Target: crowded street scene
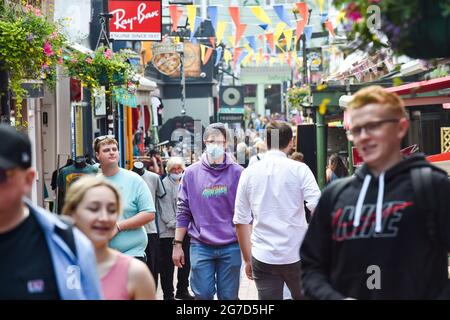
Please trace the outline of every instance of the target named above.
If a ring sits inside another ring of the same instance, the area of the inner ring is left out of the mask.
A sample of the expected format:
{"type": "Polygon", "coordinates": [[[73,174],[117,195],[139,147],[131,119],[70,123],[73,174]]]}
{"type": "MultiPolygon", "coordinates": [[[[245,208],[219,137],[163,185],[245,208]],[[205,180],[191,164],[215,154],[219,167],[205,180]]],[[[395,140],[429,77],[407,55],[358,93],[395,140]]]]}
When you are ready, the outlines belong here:
{"type": "Polygon", "coordinates": [[[47,0],[0,0],[0,300],[159,300],[175,316],[210,317],[224,315],[275,316],[289,300],[301,300],[298,305],[313,300],[450,300],[450,1],[444,0],[47,0]],[[206,301],[222,301],[215,307],[206,301]]]}

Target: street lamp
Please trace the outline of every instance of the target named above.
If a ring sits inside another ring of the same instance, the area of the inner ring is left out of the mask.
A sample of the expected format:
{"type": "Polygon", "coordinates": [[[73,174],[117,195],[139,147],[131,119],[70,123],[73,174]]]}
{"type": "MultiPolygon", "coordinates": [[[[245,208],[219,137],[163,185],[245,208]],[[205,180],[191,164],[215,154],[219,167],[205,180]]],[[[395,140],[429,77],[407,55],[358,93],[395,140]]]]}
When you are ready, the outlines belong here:
{"type": "Polygon", "coordinates": [[[186,30],[188,20],[186,16],[182,16],[179,21],[177,34],[180,40],[180,41],[176,46],[176,51],[180,56],[180,66],[181,88],[181,114],[183,117],[186,113],[185,103],[186,97],[186,85],[185,81],[184,60],[184,37],[186,30]]]}

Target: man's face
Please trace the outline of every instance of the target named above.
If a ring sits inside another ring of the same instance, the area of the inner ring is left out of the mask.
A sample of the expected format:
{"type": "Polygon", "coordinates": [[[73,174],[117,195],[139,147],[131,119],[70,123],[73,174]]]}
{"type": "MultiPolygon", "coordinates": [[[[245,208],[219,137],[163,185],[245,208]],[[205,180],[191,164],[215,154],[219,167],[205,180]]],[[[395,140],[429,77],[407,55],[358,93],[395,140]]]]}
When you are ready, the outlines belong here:
{"type": "Polygon", "coordinates": [[[111,143],[113,144],[100,145],[99,150],[96,154],[96,156],[100,163],[102,167],[109,167],[114,165],[118,165],[119,159],[119,153],[116,143],[111,143]]]}
{"type": "Polygon", "coordinates": [[[31,190],[35,175],[35,171],[31,168],[27,169],[14,168],[16,169],[2,170],[1,174],[2,178],[0,182],[0,212],[11,209],[19,205],[22,201],[22,197],[29,194],[31,190]]]}
{"type": "Polygon", "coordinates": [[[406,119],[395,115],[378,104],[370,104],[358,109],[353,109],[349,111],[350,125],[350,132],[355,146],[365,162],[371,168],[381,168],[394,157],[398,156],[402,139],[407,132],[409,123],[406,119]]]}

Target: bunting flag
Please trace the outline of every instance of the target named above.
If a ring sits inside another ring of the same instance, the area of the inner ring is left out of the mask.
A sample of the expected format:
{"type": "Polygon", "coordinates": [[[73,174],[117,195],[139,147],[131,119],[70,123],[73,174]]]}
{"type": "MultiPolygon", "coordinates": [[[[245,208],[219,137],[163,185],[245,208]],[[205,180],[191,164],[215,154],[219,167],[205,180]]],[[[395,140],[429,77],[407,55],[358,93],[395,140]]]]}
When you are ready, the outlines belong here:
{"type": "Polygon", "coordinates": [[[296,45],[302,34],[304,30],[306,24],[306,20],[300,20],[297,22],[296,33],[296,40],[294,45],[296,46],[296,45]]]}
{"type": "Polygon", "coordinates": [[[258,26],[263,29],[265,32],[267,30],[268,26],[268,24],[262,24],[258,26]]]}
{"type": "Polygon", "coordinates": [[[201,56],[201,60],[203,64],[205,64],[204,62],[205,58],[206,46],[202,44],[200,46],[201,56]]]}
{"type": "Polygon", "coordinates": [[[306,42],[306,43],[309,47],[309,45],[311,39],[313,28],[313,26],[312,25],[308,25],[306,26],[305,26],[304,30],[306,42]]]}
{"type": "Polygon", "coordinates": [[[176,5],[170,5],[169,8],[170,15],[172,22],[172,31],[176,33],[179,21],[179,20],[183,12],[183,10],[178,8],[176,5]]]}
{"type": "Polygon", "coordinates": [[[319,4],[320,13],[324,12],[323,11],[323,8],[324,0],[318,0],[319,4]]]}
{"type": "Polygon", "coordinates": [[[218,47],[216,50],[216,60],[214,65],[217,66],[218,66],[221,60],[222,56],[222,47],[218,47]]]}
{"type": "Polygon", "coordinates": [[[207,49],[205,57],[203,64],[206,65],[208,62],[213,52],[213,49],[209,47],[207,47],[207,49]]]}
{"type": "Polygon", "coordinates": [[[235,37],[231,35],[227,37],[228,43],[229,45],[227,46],[231,48],[234,47],[235,47],[235,37]]]}
{"type": "Polygon", "coordinates": [[[263,40],[264,35],[263,34],[259,34],[258,37],[259,40],[262,41],[263,41],[263,40]]]}
{"type": "Polygon", "coordinates": [[[193,30],[191,30],[190,42],[191,41],[192,43],[195,35],[195,34],[200,26],[202,22],[203,21],[201,17],[195,17],[195,21],[193,30]]]}
{"type": "Polygon", "coordinates": [[[345,10],[343,9],[340,11],[339,12],[336,18],[335,25],[339,25],[341,21],[342,21],[346,14],[345,10]]]}
{"type": "Polygon", "coordinates": [[[227,64],[228,64],[231,59],[232,59],[232,55],[230,51],[227,49],[225,49],[223,55],[224,55],[224,59],[227,64]]]}
{"type": "Polygon", "coordinates": [[[237,46],[241,38],[244,33],[247,26],[247,24],[239,24],[241,25],[236,26],[236,36],[234,45],[237,46]]]}
{"type": "Polygon", "coordinates": [[[191,31],[192,33],[194,26],[195,22],[196,12],[197,6],[195,5],[188,5],[187,8],[188,14],[189,28],[191,31]]]}
{"type": "Polygon", "coordinates": [[[272,22],[270,18],[267,15],[263,8],[259,6],[253,6],[255,7],[250,7],[251,10],[257,19],[266,24],[271,24],[272,22]]]}
{"type": "Polygon", "coordinates": [[[303,3],[296,3],[297,8],[302,19],[306,21],[305,24],[306,25],[308,24],[309,18],[308,6],[307,3],[301,2],[303,3]]]}
{"type": "Polygon", "coordinates": [[[291,53],[289,52],[287,56],[287,64],[288,64],[290,68],[292,68],[291,57],[291,53]]]}
{"type": "Polygon", "coordinates": [[[283,47],[282,48],[281,44],[277,43],[276,45],[280,50],[280,51],[284,53],[285,51],[283,47]]]}
{"type": "Polygon", "coordinates": [[[216,43],[215,45],[216,38],[214,37],[209,37],[210,42],[213,48],[215,49],[216,43]]]}
{"type": "Polygon", "coordinates": [[[330,20],[328,20],[325,22],[325,26],[326,28],[333,37],[335,36],[335,35],[332,23],[330,20]]]}
{"type": "Polygon", "coordinates": [[[274,5],[273,8],[275,11],[280,20],[290,27],[291,26],[289,17],[288,16],[286,13],[284,6],[285,5],[274,5]]]}
{"type": "Polygon", "coordinates": [[[219,22],[218,25],[217,32],[216,30],[216,35],[217,43],[221,43],[223,38],[224,34],[227,24],[226,22],[219,22]]]}
{"type": "Polygon", "coordinates": [[[249,45],[247,42],[245,45],[244,43],[244,48],[250,53],[254,51],[249,45]]]}
{"type": "Polygon", "coordinates": [[[211,22],[212,26],[216,32],[217,28],[217,19],[218,7],[216,6],[208,6],[207,10],[209,18],[211,22]]]}
{"type": "Polygon", "coordinates": [[[291,45],[293,33],[293,29],[286,29],[284,32],[284,36],[286,40],[286,48],[289,52],[291,49],[291,45]]]}
{"type": "Polygon", "coordinates": [[[237,60],[237,65],[240,65],[241,63],[244,59],[245,58],[248,56],[249,52],[247,50],[243,50],[242,53],[241,51],[237,60]]]}
{"type": "Polygon", "coordinates": [[[233,68],[235,68],[240,55],[241,55],[242,49],[238,47],[235,47],[233,53],[233,68]]]}
{"type": "Polygon", "coordinates": [[[245,67],[252,59],[253,57],[253,51],[252,51],[250,52],[249,52],[247,56],[243,59],[242,63],[245,67]]]}
{"type": "Polygon", "coordinates": [[[275,52],[274,37],[273,33],[266,33],[265,35],[267,43],[268,43],[269,47],[271,50],[271,52],[275,52]]]}
{"type": "Polygon", "coordinates": [[[236,27],[237,28],[240,24],[241,26],[239,12],[239,7],[237,7],[231,6],[233,7],[229,7],[229,12],[232,19],[236,27]]]}
{"type": "Polygon", "coordinates": [[[256,52],[257,51],[257,47],[256,43],[255,36],[247,36],[246,38],[249,44],[252,49],[252,50],[256,52]]]}
{"type": "Polygon", "coordinates": [[[283,22],[279,22],[281,23],[278,23],[273,34],[274,38],[274,41],[277,42],[283,32],[283,31],[286,26],[287,25],[283,22]]]}
{"type": "Polygon", "coordinates": [[[328,14],[327,12],[323,13],[323,12],[319,14],[320,16],[320,23],[325,23],[328,18],[328,14]]]}

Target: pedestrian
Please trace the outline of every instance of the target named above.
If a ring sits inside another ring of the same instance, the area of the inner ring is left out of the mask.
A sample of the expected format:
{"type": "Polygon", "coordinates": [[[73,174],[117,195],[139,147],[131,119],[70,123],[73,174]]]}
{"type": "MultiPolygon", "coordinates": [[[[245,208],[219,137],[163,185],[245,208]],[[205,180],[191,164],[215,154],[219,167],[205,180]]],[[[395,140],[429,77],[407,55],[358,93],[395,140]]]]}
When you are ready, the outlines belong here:
{"type": "Polygon", "coordinates": [[[304,157],[303,153],[299,152],[293,152],[289,157],[290,159],[301,162],[304,162],[304,157]]]}
{"type": "Polygon", "coordinates": [[[119,153],[117,140],[113,137],[109,136],[102,136],[95,139],[93,145],[96,156],[100,163],[102,171],[101,175],[111,182],[119,189],[123,202],[123,214],[120,218],[110,243],[110,247],[130,256],[135,257],[146,263],[146,256],[145,251],[148,242],[147,235],[144,229],[144,225],[149,222],[154,220],[155,216],[155,206],[149,189],[143,180],[136,173],[119,167],[119,153]]]}
{"type": "Polygon", "coordinates": [[[114,232],[122,207],[119,192],[113,185],[104,178],[96,177],[83,177],[76,181],[69,189],[63,210],[63,214],[71,216],[74,220],[76,226],[90,239],[94,246],[97,260],[97,272],[100,277],[102,292],[105,300],[155,300],[155,285],[154,280],[147,266],[142,262],[108,247],[109,240],[114,232]]]}
{"type": "Polygon", "coordinates": [[[267,146],[265,142],[263,141],[258,141],[254,146],[256,150],[256,154],[254,155],[250,158],[248,166],[250,166],[256,162],[262,159],[267,151],[267,146]]]}
{"type": "Polygon", "coordinates": [[[237,187],[240,175],[243,168],[232,160],[231,156],[225,152],[227,140],[227,133],[225,127],[222,123],[214,123],[205,128],[204,139],[206,150],[201,156],[201,160],[188,167],[183,176],[178,195],[177,222],[173,250],[173,263],[180,268],[185,266],[184,252],[182,248],[182,242],[187,231],[191,239],[190,253],[191,271],[190,282],[195,298],[199,300],[212,300],[216,292],[219,300],[238,300],[241,257],[235,229],[232,221],[237,187]]]}
{"type": "MultiPolygon", "coordinates": [[[[147,259],[147,265],[155,279],[156,287],[158,286],[158,277],[159,269],[158,271],[159,241],[158,229],[156,223],[159,212],[155,211],[155,219],[144,225],[145,230],[147,234],[148,243],[145,251],[147,259]]],[[[144,180],[150,191],[153,200],[155,204],[159,197],[164,197],[165,191],[163,186],[159,175],[146,169],[143,163],[139,161],[135,161],[133,164],[133,171],[137,173],[144,180]]]]}
{"type": "Polygon", "coordinates": [[[330,156],[327,169],[326,170],[326,182],[329,183],[339,178],[345,177],[349,174],[347,169],[341,157],[336,153],[335,153],[330,156]]]}
{"type": "Polygon", "coordinates": [[[63,222],[56,216],[34,205],[24,197],[30,194],[36,177],[36,171],[31,165],[32,157],[29,137],[17,132],[14,128],[0,124],[0,136],[2,140],[0,144],[0,257],[0,299],[17,300],[39,299],[52,300],[67,299],[71,300],[88,299],[101,299],[100,285],[95,268],[96,262],[94,252],[90,241],[77,229],[63,222]]]}
{"type": "Polygon", "coordinates": [[[320,191],[311,170],[306,164],[289,159],[287,155],[293,144],[292,130],[288,123],[275,121],[269,124],[266,129],[266,142],[269,150],[263,159],[243,171],[237,191],[235,210],[233,221],[236,225],[237,233],[245,265],[245,271],[249,279],[254,279],[260,300],[283,300],[283,286],[285,282],[288,287],[294,300],[302,299],[300,279],[301,274],[299,248],[308,226],[305,218],[304,201],[306,201],[309,208],[313,212],[320,196],[320,191]]]}
{"type": "Polygon", "coordinates": [[[364,162],[354,176],[333,182],[325,189],[317,207],[301,248],[304,291],[309,298],[317,299],[450,299],[450,292],[447,264],[447,254],[450,250],[450,205],[449,201],[450,183],[446,173],[429,164],[422,155],[402,156],[400,152],[402,141],[408,131],[409,123],[402,99],[378,86],[372,86],[359,90],[348,105],[349,124],[348,137],[353,142],[364,162]],[[421,194],[416,191],[418,181],[428,176],[430,184],[421,194]],[[418,172],[429,171],[427,175],[421,175],[421,179],[411,178],[418,172]],[[422,206],[424,196],[431,199],[429,206],[422,206]]]}
{"type": "Polygon", "coordinates": [[[182,248],[185,255],[183,268],[178,268],[177,273],[177,290],[174,298],[174,287],[173,283],[174,271],[174,265],[172,260],[173,242],[175,235],[176,222],[177,200],[178,190],[182,175],[185,169],[184,160],[180,157],[172,157],[167,161],[166,168],[167,176],[161,181],[165,190],[165,195],[159,198],[157,202],[158,218],[158,224],[160,232],[159,267],[161,278],[161,284],[164,300],[174,300],[175,298],[183,300],[193,300],[194,298],[189,292],[190,256],[189,257],[190,240],[188,235],[186,234],[183,240],[182,248]]]}

